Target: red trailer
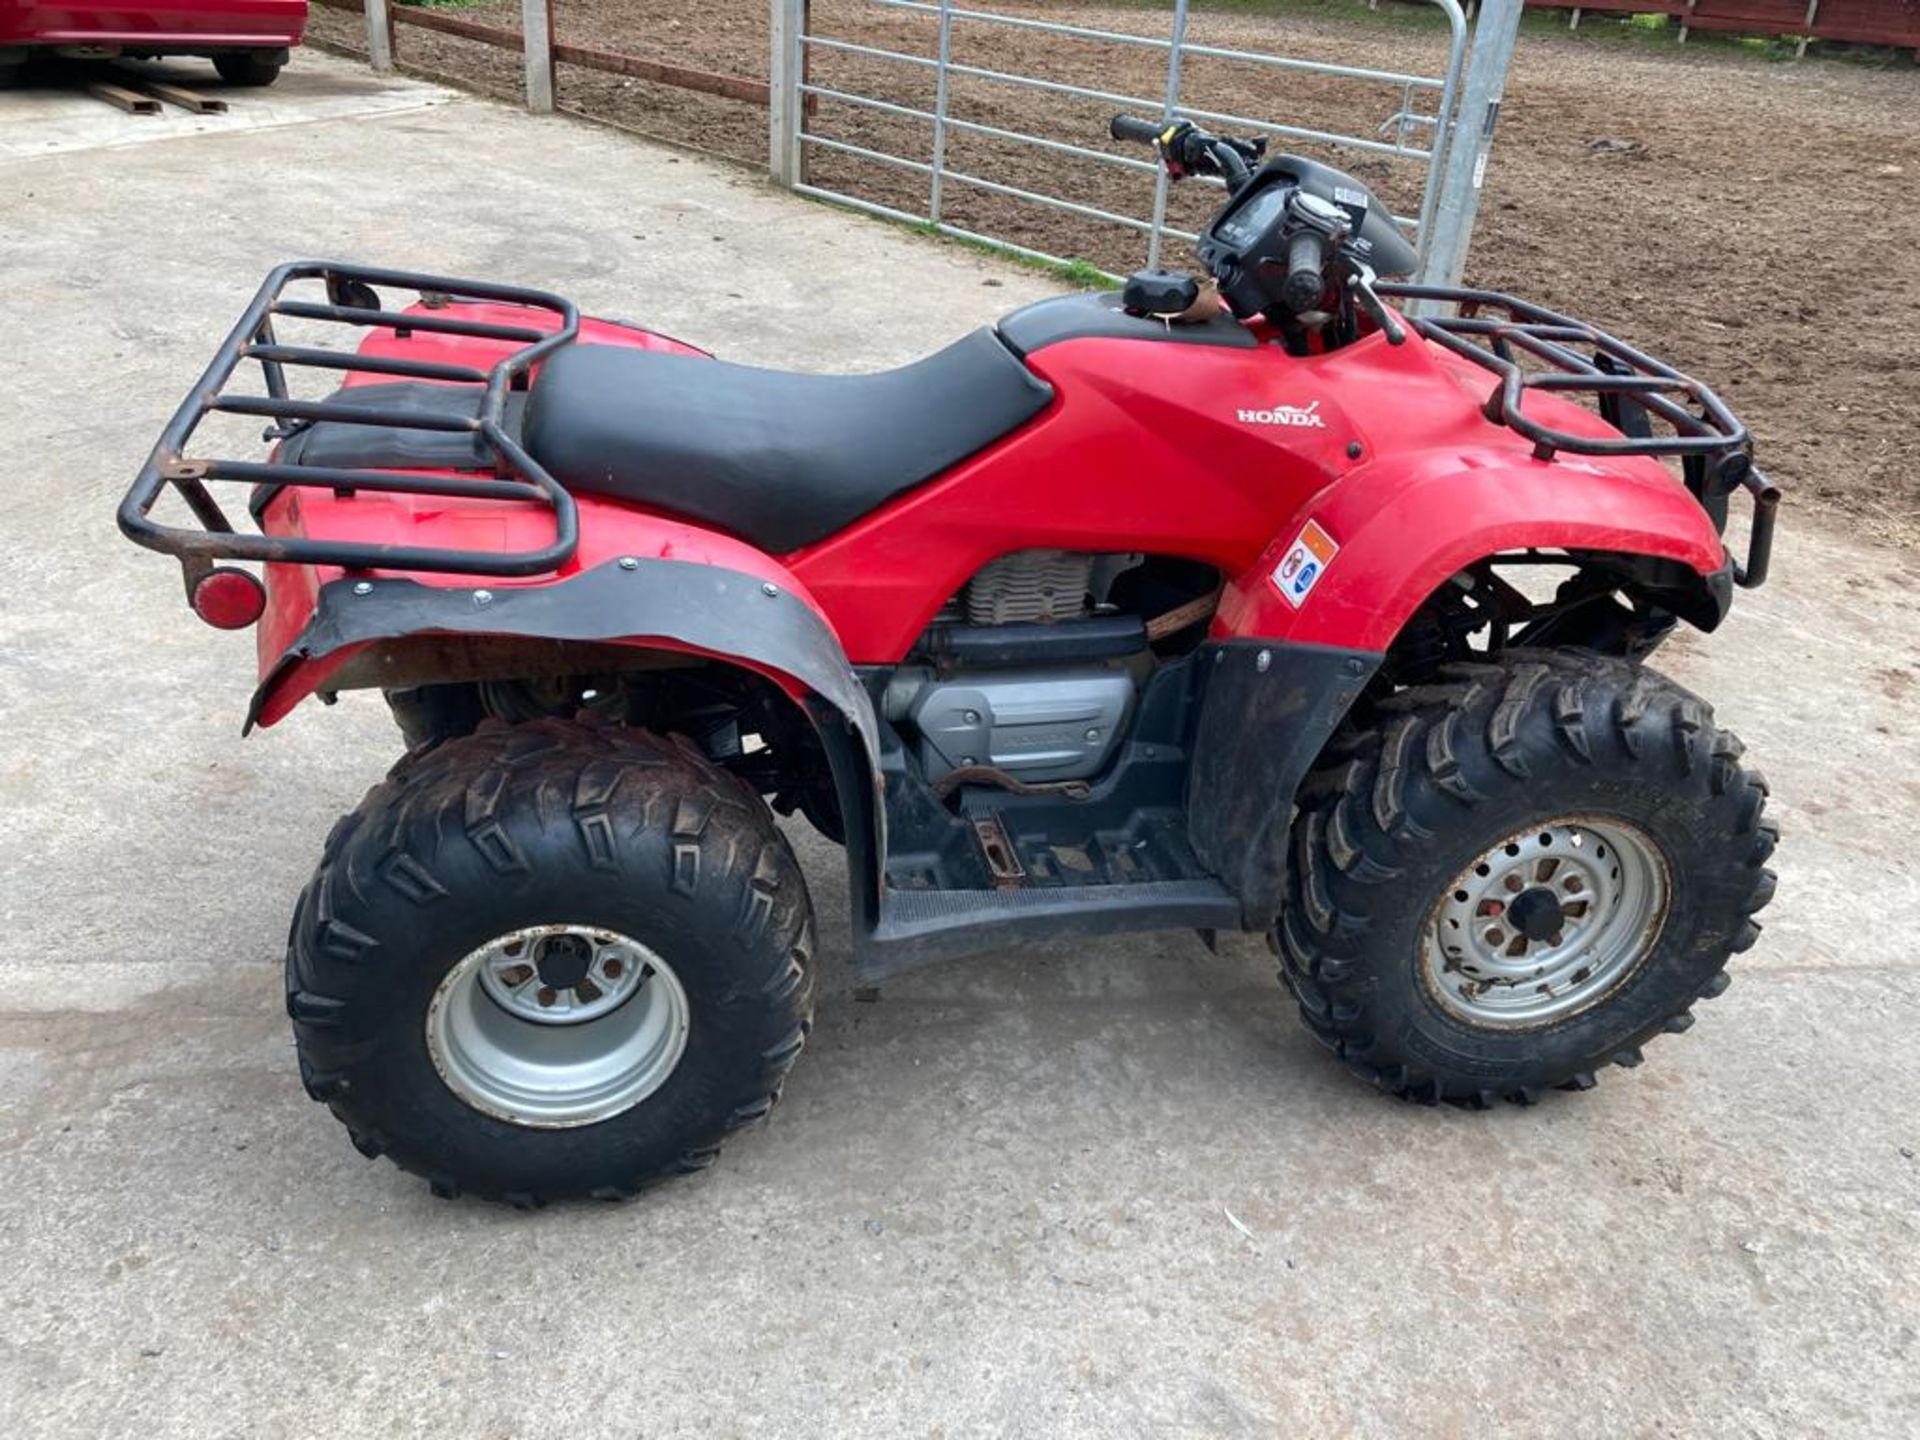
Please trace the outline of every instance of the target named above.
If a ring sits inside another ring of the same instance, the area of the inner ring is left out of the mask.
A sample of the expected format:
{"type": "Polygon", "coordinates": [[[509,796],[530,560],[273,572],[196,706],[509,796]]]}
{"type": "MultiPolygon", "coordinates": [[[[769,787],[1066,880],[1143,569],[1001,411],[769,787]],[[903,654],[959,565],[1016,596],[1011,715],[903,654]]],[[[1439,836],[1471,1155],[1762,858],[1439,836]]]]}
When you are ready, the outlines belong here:
{"type": "Polygon", "coordinates": [[[307,19],[307,0],[121,0],[111,5],[82,0],[0,0],[0,85],[15,77],[34,51],[78,58],[145,58],[180,55],[210,57],[223,80],[230,84],[258,86],[273,83],[292,48],[301,42],[307,19]]]}
{"type": "Polygon", "coordinates": [[[1822,40],[1910,49],[1920,58],[1920,0],[1525,0],[1530,7],[1572,10],[1575,23],[1582,12],[1667,14],[1677,22],[1681,40],[1692,30],[1798,38],[1802,52],[1809,41],[1822,40]]]}

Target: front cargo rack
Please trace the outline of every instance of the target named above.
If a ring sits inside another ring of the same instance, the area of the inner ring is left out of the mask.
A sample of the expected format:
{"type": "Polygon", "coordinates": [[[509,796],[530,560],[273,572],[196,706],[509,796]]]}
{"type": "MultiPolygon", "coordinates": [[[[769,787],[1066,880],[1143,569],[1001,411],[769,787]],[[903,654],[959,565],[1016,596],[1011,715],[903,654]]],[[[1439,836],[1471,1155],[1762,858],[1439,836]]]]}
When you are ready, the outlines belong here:
{"type": "Polygon", "coordinates": [[[578,314],[573,302],[547,292],[504,284],[318,261],[285,263],[271,272],[172,419],[118,509],[118,526],[132,541],[180,559],[190,593],[217,560],[236,560],[514,577],[548,573],[573,556],[579,527],[573,499],[522,447],[503,422],[509,392],[524,385],[531,367],[578,334],[578,314]],[[524,502],[545,506],[553,515],[554,539],[540,550],[508,551],[372,544],[311,537],[239,533],[207,486],[211,482],[524,502]],[[319,421],[366,426],[472,432],[493,472],[451,475],[191,456],[187,449],[203,419],[216,412],[270,420],[265,440],[281,439],[319,421]],[[275,317],[390,330],[403,337],[416,332],[510,343],[517,346],[488,368],[284,344],[275,337],[275,317]],[[293,398],[288,387],[288,370],[357,371],[408,380],[485,386],[476,415],[430,414],[334,398],[318,401],[293,398]],[[528,308],[558,317],[555,326],[503,324],[436,313],[446,302],[491,302],[528,308]],[[180,494],[199,528],[160,524],[149,513],[169,486],[180,494]],[[266,395],[225,393],[235,372],[247,360],[259,362],[266,395]],[[383,309],[376,286],[418,291],[429,308],[405,312],[383,309]],[[297,281],[323,281],[327,303],[290,298],[283,293],[297,281]]]}
{"type": "Polygon", "coordinates": [[[1483,407],[1486,417],[1533,442],[1536,457],[1549,460],[1558,452],[1597,455],[1635,454],[1679,457],[1684,481],[1717,527],[1724,531],[1731,493],[1744,488],[1752,498],[1753,514],[1745,562],[1734,561],[1735,582],[1750,589],[1763,583],[1768,572],[1780,490],[1751,463],[1751,435],[1722,400],[1707,386],[1594,326],[1500,292],[1383,281],[1373,287],[1384,298],[1453,304],[1456,314],[1406,317],[1424,338],[1496,375],[1498,383],[1483,407]],[[1593,394],[1601,415],[1620,435],[1599,438],[1554,428],[1525,413],[1527,391],[1593,394]],[[1545,369],[1523,369],[1523,354],[1544,365],[1545,369]],[[1655,433],[1655,422],[1663,423],[1670,433],[1655,433]]]}

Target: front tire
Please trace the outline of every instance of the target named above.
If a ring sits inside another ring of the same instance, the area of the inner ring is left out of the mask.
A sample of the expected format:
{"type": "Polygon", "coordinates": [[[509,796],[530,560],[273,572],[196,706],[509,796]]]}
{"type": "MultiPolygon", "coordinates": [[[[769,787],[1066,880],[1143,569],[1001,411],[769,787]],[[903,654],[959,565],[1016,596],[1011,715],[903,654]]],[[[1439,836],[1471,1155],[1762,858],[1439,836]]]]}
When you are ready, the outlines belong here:
{"type": "Polygon", "coordinates": [[[762,801],[687,745],[639,732],[548,719],[482,731],[406,757],[335,829],[295,915],[287,965],[287,1000],[307,1091],[341,1120],[364,1155],[385,1155],[447,1197],[465,1193],[527,1207],[558,1199],[627,1197],[655,1179],[704,1168],[729,1132],[768,1113],[803,1043],[811,1012],[812,913],[798,864],[762,801]]]}
{"type": "Polygon", "coordinates": [[[1548,1088],[1589,1088],[1606,1065],[1637,1065],[1649,1039],[1691,1027],[1691,1005],[1726,988],[1725,962],[1758,938],[1754,914],[1772,898],[1775,827],[1763,817],[1765,781],[1740,766],[1741,745],[1696,697],[1649,669],[1587,651],[1514,651],[1496,663],[1447,667],[1439,684],[1415,687],[1383,700],[1309,777],[1293,829],[1286,904],[1275,942],[1308,1027],[1366,1080],[1400,1097],[1485,1106],[1500,1098],[1529,1104],[1548,1088]]]}

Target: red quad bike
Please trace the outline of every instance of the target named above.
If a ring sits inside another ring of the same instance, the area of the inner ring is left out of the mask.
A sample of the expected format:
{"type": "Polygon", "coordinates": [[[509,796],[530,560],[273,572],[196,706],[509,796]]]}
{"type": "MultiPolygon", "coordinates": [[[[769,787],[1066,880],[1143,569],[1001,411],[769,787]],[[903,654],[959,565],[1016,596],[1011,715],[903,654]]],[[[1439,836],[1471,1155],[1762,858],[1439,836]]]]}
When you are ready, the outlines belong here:
{"type": "Polygon", "coordinates": [[[1642,663],[1680,619],[1708,631],[1766,570],[1777,493],[1751,464],[1747,431],[1706,387],[1595,328],[1500,294],[1387,282],[1416,262],[1383,206],[1353,177],[1254,145],[1119,117],[1115,136],[1152,142],[1175,172],[1219,174],[1229,196],[1197,247],[1218,294],[1182,274],[1142,272],[1122,292],[1047,299],[889,373],[819,377],[736,365],[533,289],[332,264],[291,263],[270,275],[161,439],[118,514],[128,537],[181,559],[192,609],[217,627],[257,625],[261,675],[247,724],[273,725],[309,695],[383,691],[409,750],[330,836],[293,919],[286,984],[303,1081],[369,1156],[386,1154],[434,1188],[517,1203],[629,1195],[653,1179],[706,1166],[727,1133],[768,1113],[809,1032],[816,921],[779,815],[799,812],[847,854],[854,968],[863,985],[945,956],[1160,928],[1268,933],[1306,1023],[1354,1072],[1394,1095],[1478,1106],[1588,1086],[1719,993],[1774,889],[1764,785],[1704,703],[1642,663]],[[270,459],[217,458],[188,444],[212,416],[265,417],[270,459]],[[1744,488],[1756,509],[1743,563],[1721,543],[1730,497],[1744,488]],[[290,341],[291,331],[350,325],[367,334],[357,354],[290,341]],[[250,534],[211,497],[216,481],[249,487],[250,534]],[[289,383],[315,369],[347,372],[327,398],[299,398],[289,383]],[[194,523],[151,518],[171,490],[194,523]],[[380,288],[420,292],[411,308],[389,309],[380,288]],[[265,393],[229,384],[253,360],[265,393]]]}

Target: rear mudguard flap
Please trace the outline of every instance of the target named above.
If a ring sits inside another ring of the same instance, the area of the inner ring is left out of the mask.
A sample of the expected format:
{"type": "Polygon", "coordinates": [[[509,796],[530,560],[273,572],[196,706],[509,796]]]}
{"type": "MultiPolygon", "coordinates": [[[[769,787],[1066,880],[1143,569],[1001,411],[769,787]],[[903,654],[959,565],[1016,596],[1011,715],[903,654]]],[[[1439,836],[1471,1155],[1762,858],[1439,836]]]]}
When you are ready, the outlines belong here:
{"type": "Polygon", "coordinates": [[[827,620],[802,596],[755,575],[709,563],[629,557],[555,583],[484,590],[427,585],[408,579],[337,580],[321,587],[306,625],[261,681],[250,707],[246,727],[274,723],[369,645],[416,634],[495,636],[675,649],[743,666],[773,680],[809,716],[823,744],[842,806],[856,896],[877,885],[877,857],[885,853],[878,737],[873,707],[827,620]]]}

